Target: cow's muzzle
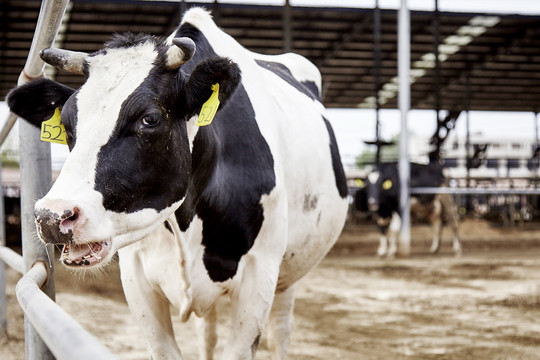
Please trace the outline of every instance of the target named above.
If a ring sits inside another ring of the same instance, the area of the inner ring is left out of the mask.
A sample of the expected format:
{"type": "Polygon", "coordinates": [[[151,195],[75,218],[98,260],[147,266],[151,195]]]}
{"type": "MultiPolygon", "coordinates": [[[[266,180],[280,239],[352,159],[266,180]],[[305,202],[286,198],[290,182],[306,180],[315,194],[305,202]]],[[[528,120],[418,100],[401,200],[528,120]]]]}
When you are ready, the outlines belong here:
{"type": "Polygon", "coordinates": [[[83,211],[67,202],[58,200],[41,200],[35,211],[35,219],[39,236],[44,243],[48,244],[63,245],[61,260],[66,266],[73,267],[85,267],[97,265],[110,253],[112,240],[102,241],[82,242],[76,240],[82,229],[80,229],[87,220],[83,211]]]}
{"type": "Polygon", "coordinates": [[[368,198],[368,209],[372,212],[377,212],[379,209],[379,205],[375,199],[373,198],[368,198]]]}
{"type": "Polygon", "coordinates": [[[65,206],[61,207],[56,206],[56,209],[48,207],[46,208],[39,208],[35,210],[35,218],[38,232],[43,242],[53,244],[67,244],[72,242],[74,232],[79,223],[85,220],[77,207],[69,207],[65,206]]]}

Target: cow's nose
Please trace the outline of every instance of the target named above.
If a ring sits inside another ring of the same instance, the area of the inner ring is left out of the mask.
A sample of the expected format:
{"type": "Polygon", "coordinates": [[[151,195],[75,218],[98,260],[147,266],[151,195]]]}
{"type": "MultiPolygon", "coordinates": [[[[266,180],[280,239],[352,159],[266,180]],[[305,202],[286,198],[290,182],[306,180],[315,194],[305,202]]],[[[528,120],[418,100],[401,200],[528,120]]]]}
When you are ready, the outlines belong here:
{"type": "Polygon", "coordinates": [[[379,206],[378,205],[374,198],[368,198],[368,206],[370,211],[374,212],[378,211],[379,206]]]}
{"type": "Polygon", "coordinates": [[[62,244],[66,244],[72,241],[74,232],[80,223],[83,222],[83,215],[78,207],[62,201],[45,201],[41,200],[35,210],[35,216],[37,228],[41,238],[45,243],[62,244]]]}

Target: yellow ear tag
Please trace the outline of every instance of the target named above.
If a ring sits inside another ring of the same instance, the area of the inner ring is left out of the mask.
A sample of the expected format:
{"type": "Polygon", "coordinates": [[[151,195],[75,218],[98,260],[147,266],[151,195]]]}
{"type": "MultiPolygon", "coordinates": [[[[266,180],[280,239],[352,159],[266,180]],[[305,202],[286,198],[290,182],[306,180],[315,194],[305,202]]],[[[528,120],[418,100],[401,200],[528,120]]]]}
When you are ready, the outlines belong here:
{"type": "Polygon", "coordinates": [[[203,105],[200,113],[196,123],[197,126],[205,126],[211,124],[212,121],[216,113],[219,106],[220,102],[218,98],[219,88],[219,83],[215,83],[211,88],[213,91],[210,97],[203,105]]]}
{"type": "Polygon", "coordinates": [[[382,187],[384,190],[388,190],[392,187],[392,183],[391,180],[388,179],[383,182],[382,187]]]}
{"type": "Polygon", "coordinates": [[[365,184],[363,180],[361,179],[357,179],[356,178],[355,183],[358,188],[364,188],[365,184]]]}
{"type": "Polygon", "coordinates": [[[45,142],[52,142],[67,145],[65,127],[60,123],[61,117],[61,107],[57,107],[52,117],[48,120],[42,122],[41,129],[41,140],[45,142]]]}

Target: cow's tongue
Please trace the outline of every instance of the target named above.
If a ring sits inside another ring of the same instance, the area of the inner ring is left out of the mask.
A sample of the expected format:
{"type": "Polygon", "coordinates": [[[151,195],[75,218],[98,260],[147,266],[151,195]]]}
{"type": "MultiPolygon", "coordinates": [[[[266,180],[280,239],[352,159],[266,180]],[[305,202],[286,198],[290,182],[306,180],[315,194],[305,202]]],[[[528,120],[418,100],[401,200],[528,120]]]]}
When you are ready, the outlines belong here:
{"type": "Polygon", "coordinates": [[[64,247],[63,253],[64,257],[73,260],[78,260],[83,258],[91,254],[96,254],[100,251],[102,247],[102,243],[92,243],[90,244],[85,244],[79,245],[69,244],[64,247]]]}

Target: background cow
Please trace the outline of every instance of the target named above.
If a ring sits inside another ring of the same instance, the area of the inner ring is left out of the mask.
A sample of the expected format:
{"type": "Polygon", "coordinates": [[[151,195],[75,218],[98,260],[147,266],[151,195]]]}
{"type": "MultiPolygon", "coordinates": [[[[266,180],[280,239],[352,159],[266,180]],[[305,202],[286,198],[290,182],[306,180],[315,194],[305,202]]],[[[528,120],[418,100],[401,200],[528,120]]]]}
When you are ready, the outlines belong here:
{"type": "Polygon", "coordinates": [[[7,97],[11,111],[38,126],[62,106],[61,118],[71,153],[50,192],[36,203],[36,221],[41,241],[63,245],[61,260],[66,266],[79,270],[106,264],[119,252],[122,282],[128,303],[144,334],[153,360],[182,358],[172,331],[169,304],[179,309],[184,322],[192,313],[205,319],[200,325],[203,344],[201,358],[212,358],[215,345],[215,303],[222,294],[230,296],[232,320],[223,359],[252,359],[267,319],[269,344],[276,359],[285,359],[292,318],[295,283],[323,258],[336,240],[344,224],[347,210],[347,187],[335,138],[320,101],[321,77],[315,66],[295,53],[268,57],[248,51],[217,27],[206,10],[192,9],[186,13],[179,28],[168,38],[132,34],[118,35],[93,55],[49,48],[42,53],[43,60],[59,68],[86,76],[86,81],[78,91],[43,78],[16,89],[7,97]],[[222,102],[210,126],[197,126],[202,108],[206,113],[212,93],[222,102]]]}
{"type": "MultiPolygon", "coordinates": [[[[367,196],[367,206],[374,216],[381,233],[380,244],[377,255],[394,257],[397,250],[397,240],[401,226],[401,220],[399,200],[400,194],[399,176],[397,163],[382,163],[372,172],[368,176],[363,191],[367,196]]],[[[411,195],[411,217],[429,220],[432,225],[433,235],[432,245],[430,251],[432,253],[437,253],[440,249],[443,224],[446,220],[453,232],[453,248],[456,255],[461,255],[461,247],[458,234],[458,219],[457,210],[451,196],[447,194],[440,194],[436,195],[411,195]]],[[[438,187],[446,183],[443,173],[443,167],[434,163],[426,165],[411,163],[411,187],[438,187]]]]}

